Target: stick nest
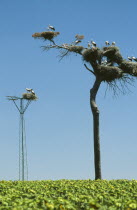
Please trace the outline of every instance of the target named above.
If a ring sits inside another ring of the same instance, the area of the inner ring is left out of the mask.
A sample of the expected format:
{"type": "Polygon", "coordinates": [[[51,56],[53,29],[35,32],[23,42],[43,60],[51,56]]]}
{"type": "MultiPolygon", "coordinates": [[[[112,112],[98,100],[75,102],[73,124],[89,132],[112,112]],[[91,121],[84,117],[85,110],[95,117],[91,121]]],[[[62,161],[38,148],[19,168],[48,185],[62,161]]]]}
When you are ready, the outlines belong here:
{"type": "Polygon", "coordinates": [[[120,67],[124,72],[129,74],[133,76],[137,76],[137,63],[133,62],[131,62],[124,60],[120,65],[120,67]]]}
{"type": "Polygon", "coordinates": [[[102,81],[111,82],[116,79],[124,77],[123,76],[123,72],[120,68],[113,66],[101,66],[96,73],[98,75],[101,77],[102,81]]]}
{"type": "Polygon", "coordinates": [[[82,35],[76,34],[75,37],[77,40],[81,40],[84,39],[84,35],[82,35]]]}
{"type": "Polygon", "coordinates": [[[52,39],[60,34],[60,32],[46,31],[47,32],[35,33],[33,34],[32,37],[46,40],[51,40],[49,41],[54,40],[52,39]]]}
{"type": "Polygon", "coordinates": [[[23,93],[22,95],[23,99],[30,100],[37,100],[38,99],[36,95],[32,93],[23,93]]]}
{"type": "Polygon", "coordinates": [[[84,48],[83,46],[79,46],[71,45],[73,46],[69,46],[66,48],[70,51],[78,53],[81,53],[84,48]]]}
{"type": "Polygon", "coordinates": [[[103,56],[106,56],[110,61],[111,62],[112,61],[118,64],[120,64],[123,60],[123,58],[120,53],[119,48],[114,46],[109,46],[111,47],[104,47],[103,49],[104,53],[103,51],[103,56]]]}
{"type": "Polygon", "coordinates": [[[84,60],[87,62],[96,62],[96,60],[100,61],[101,60],[102,52],[99,48],[95,47],[92,47],[94,48],[84,50],[82,53],[83,59],[84,60]]]}

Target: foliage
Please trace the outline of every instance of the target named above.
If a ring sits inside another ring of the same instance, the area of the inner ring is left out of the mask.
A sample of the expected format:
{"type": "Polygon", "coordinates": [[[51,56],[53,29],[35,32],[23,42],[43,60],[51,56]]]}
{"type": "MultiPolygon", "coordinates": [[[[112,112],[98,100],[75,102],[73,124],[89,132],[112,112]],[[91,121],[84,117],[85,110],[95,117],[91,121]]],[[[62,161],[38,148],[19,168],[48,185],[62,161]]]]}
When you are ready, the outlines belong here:
{"type": "Polygon", "coordinates": [[[0,209],[5,210],[5,209],[20,210],[29,209],[27,210],[38,209],[42,209],[53,210],[51,209],[60,210],[80,210],[97,209],[104,210],[109,209],[113,210],[118,209],[127,209],[125,210],[137,209],[137,180],[113,180],[109,181],[105,180],[58,180],[56,181],[48,180],[46,181],[0,181],[0,209]]]}

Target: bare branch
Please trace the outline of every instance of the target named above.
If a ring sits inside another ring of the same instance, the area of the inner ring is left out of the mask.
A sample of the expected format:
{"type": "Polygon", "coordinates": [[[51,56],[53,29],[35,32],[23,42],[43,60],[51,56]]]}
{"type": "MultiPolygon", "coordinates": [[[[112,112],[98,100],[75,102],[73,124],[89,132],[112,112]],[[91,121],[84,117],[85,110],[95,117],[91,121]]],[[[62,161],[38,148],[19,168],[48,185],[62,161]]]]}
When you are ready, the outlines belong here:
{"type": "Polygon", "coordinates": [[[89,71],[96,76],[95,72],[94,72],[90,69],[88,68],[86,64],[84,64],[84,65],[88,71],[89,71]]]}

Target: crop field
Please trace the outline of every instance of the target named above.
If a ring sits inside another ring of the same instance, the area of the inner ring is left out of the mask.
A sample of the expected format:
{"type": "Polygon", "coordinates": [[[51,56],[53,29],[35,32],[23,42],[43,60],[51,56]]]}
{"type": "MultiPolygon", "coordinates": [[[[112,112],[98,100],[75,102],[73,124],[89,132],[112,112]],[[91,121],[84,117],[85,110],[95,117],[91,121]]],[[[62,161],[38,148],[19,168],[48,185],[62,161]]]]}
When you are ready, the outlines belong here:
{"type": "Polygon", "coordinates": [[[0,209],[23,210],[41,209],[50,210],[54,209],[61,210],[79,210],[98,209],[103,210],[108,209],[112,210],[117,209],[125,209],[123,210],[137,209],[137,180],[113,180],[109,181],[105,180],[64,180],[66,179],[54,181],[50,180],[44,181],[0,181],[0,209]]]}

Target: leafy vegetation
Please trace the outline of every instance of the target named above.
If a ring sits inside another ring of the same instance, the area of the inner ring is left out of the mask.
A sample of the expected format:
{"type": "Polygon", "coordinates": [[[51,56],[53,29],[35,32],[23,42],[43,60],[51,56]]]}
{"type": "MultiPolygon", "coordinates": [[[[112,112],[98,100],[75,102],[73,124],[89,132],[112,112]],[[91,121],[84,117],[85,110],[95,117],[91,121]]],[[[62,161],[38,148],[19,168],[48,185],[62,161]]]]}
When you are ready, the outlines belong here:
{"type": "Polygon", "coordinates": [[[113,180],[109,181],[105,180],[58,180],[56,181],[48,180],[46,181],[0,181],[0,209],[5,210],[5,209],[20,210],[42,209],[49,210],[55,209],[60,210],[79,210],[98,209],[103,210],[108,209],[112,210],[117,209],[124,209],[128,210],[133,209],[137,209],[137,180],[113,180]]]}

